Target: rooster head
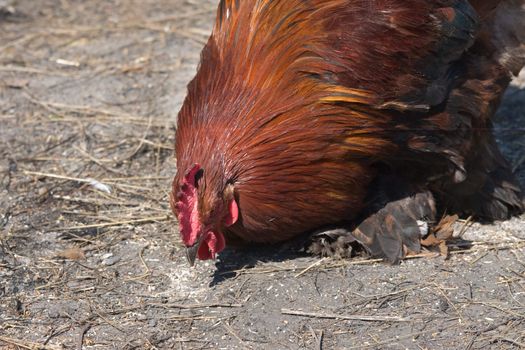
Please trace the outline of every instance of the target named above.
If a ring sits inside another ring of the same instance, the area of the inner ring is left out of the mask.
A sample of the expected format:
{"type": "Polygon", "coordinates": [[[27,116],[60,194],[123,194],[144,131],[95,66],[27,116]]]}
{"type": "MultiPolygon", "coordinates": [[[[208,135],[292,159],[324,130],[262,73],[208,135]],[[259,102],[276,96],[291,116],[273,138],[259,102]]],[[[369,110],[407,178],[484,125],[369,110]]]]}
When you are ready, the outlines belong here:
{"type": "Polygon", "coordinates": [[[224,190],[220,192],[206,188],[205,171],[199,164],[195,164],[187,170],[182,178],[176,175],[173,185],[171,200],[172,210],[178,219],[182,241],[186,247],[186,254],[189,264],[193,267],[196,257],[202,260],[214,259],[217,254],[225,248],[225,239],[221,228],[230,226],[237,222],[239,215],[239,210],[234,195],[234,188],[232,183],[226,184],[224,190]]]}

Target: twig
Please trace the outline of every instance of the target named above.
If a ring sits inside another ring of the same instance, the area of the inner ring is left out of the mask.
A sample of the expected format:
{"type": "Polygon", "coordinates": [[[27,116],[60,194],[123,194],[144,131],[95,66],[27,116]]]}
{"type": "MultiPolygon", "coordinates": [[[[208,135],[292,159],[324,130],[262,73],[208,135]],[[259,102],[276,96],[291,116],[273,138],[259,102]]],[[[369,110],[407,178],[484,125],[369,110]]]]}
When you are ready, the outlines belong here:
{"type": "Polygon", "coordinates": [[[115,201],[104,201],[96,199],[84,198],[67,196],[67,195],[63,196],[59,195],[53,195],[52,198],[64,201],[81,203],[94,205],[101,206],[140,206],[141,204],[142,203],[134,202],[127,202],[123,203],[115,201]]]}
{"type": "MultiPolygon", "coordinates": [[[[454,324],[444,327],[438,327],[408,334],[401,335],[382,341],[378,343],[370,344],[363,344],[346,348],[347,350],[354,349],[377,348],[381,348],[378,346],[389,344],[393,342],[397,342],[402,339],[406,339],[411,338],[422,335],[422,334],[438,332],[442,332],[445,330],[456,326],[456,324],[454,324]]],[[[359,341],[362,343],[362,340],[359,341]]]]}
{"type": "Polygon", "coordinates": [[[460,238],[464,235],[469,226],[472,222],[473,216],[469,216],[465,221],[461,228],[459,233],[458,233],[457,237],[460,238]]]}
{"type": "Polygon", "coordinates": [[[145,269],[145,271],[141,274],[137,276],[128,278],[125,280],[130,281],[134,281],[139,280],[148,276],[151,272],[151,271],[144,259],[143,254],[145,250],[149,247],[149,244],[146,244],[139,252],[139,258],[145,269]]]}
{"type": "Polygon", "coordinates": [[[512,339],[502,337],[498,338],[502,341],[507,342],[511,344],[515,345],[522,349],[525,348],[525,343],[522,343],[512,339]]]}
{"type": "Polygon", "coordinates": [[[24,174],[29,175],[46,177],[76,182],[89,184],[98,190],[104,192],[110,191],[110,187],[94,179],[90,178],[78,178],[61,175],[46,173],[27,171],[23,171],[24,174]]]}
{"type": "Polygon", "coordinates": [[[104,115],[118,117],[123,117],[127,119],[138,119],[142,120],[145,118],[135,115],[133,115],[122,112],[114,111],[106,109],[101,109],[83,105],[72,105],[49,101],[42,101],[33,96],[27,91],[25,91],[26,97],[32,102],[45,108],[59,109],[79,113],[99,114],[104,115]]]}
{"type": "Polygon", "coordinates": [[[127,334],[125,330],[116,325],[100,313],[94,308],[92,307],[93,312],[104,321],[109,325],[119,331],[125,334],[127,334]]]}
{"type": "Polygon", "coordinates": [[[149,244],[147,244],[141,249],[139,253],[139,257],[145,269],[144,275],[148,275],[150,273],[150,269],[146,263],[143,256],[144,251],[149,247],[149,244]]]}
{"type": "Polygon", "coordinates": [[[325,257],[312,264],[303,270],[299,273],[294,276],[297,278],[301,276],[313,268],[320,265],[325,261],[328,259],[325,257]]]}
{"type": "Polygon", "coordinates": [[[66,332],[71,329],[72,325],[65,325],[58,328],[59,329],[56,328],[52,330],[51,334],[49,334],[43,343],[43,345],[47,345],[50,341],[53,338],[66,332]]]}
{"type": "Polygon", "coordinates": [[[220,318],[217,316],[203,316],[195,315],[191,316],[177,315],[171,315],[173,316],[164,317],[160,317],[157,319],[164,320],[172,320],[185,321],[204,320],[215,320],[220,318]]]}
{"type": "Polygon", "coordinates": [[[118,160],[117,162],[123,162],[131,159],[141,150],[148,135],[150,131],[152,121],[152,117],[151,115],[148,119],[148,123],[146,129],[142,138],[140,139],[139,143],[136,147],[130,154],[126,155],[118,160]]]}
{"type": "Polygon", "coordinates": [[[164,176],[136,176],[132,177],[121,177],[103,178],[102,181],[116,181],[125,180],[130,181],[134,180],[138,181],[157,180],[167,180],[172,179],[172,177],[164,176]]]}
{"type": "Polygon", "coordinates": [[[57,346],[49,345],[45,345],[37,343],[21,340],[14,339],[3,336],[0,336],[0,342],[2,342],[16,346],[24,349],[33,350],[61,350],[64,348],[57,346]]]}
{"type": "Polygon", "coordinates": [[[246,342],[241,338],[237,334],[229,324],[228,322],[222,322],[223,328],[234,337],[238,340],[242,347],[249,349],[252,349],[252,347],[246,344],[246,342]]]}
{"type": "Polygon", "coordinates": [[[318,341],[317,346],[318,350],[322,350],[323,348],[323,343],[324,331],[322,330],[320,330],[320,334],[318,338],[318,341]]]}
{"type": "Polygon", "coordinates": [[[471,266],[472,266],[476,263],[483,258],[488,255],[488,252],[487,251],[481,254],[468,264],[471,266]]]}
{"type": "Polygon", "coordinates": [[[281,309],[281,313],[287,315],[301,316],[317,318],[340,319],[345,320],[349,320],[369,322],[409,322],[414,321],[411,319],[394,316],[375,316],[353,315],[340,315],[338,314],[326,313],[306,312],[297,310],[285,309],[281,309]]]}
{"type": "Polygon", "coordinates": [[[156,148],[166,150],[173,151],[174,149],[174,147],[173,146],[168,144],[156,143],[146,139],[144,139],[142,143],[147,144],[156,148]]]}
{"type": "Polygon", "coordinates": [[[29,67],[13,66],[0,66],[0,72],[8,72],[25,73],[34,74],[47,75],[51,75],[69,77],[72,75],[64,72],[47,70],[36,68],[29,67]]]}
{"type": "Polygon", "coordinates": [[[434,286],[439,292],[446,301],[456,312],[459,318],[459,322],[461,323],[463,318],[463,316],[461,312],[456,306],[445,293],[440,287],[437,283],[433,283],[434,286]]]}
{"type": "Polygon", "coordinates": [[[493,308],[502,312],[505,313],[515,316],[516,316],[522,319],[525,319],[525,314],[521,314],[513,311],[512,310],[508,310],[493,304],[486,302],[470,302],[473,304],[477,304],[493,308]]]}
{"type": "Polygon", "coordinates": [[[100,160],[90,154],[85,150],[75,145],[72,147],[87,157],[93,162],[98,165],[106,171],[121,175],[126,175],[125,173],[117,169],[112,168],[107,166],[100,160]]]}
{"type": "Polygon", "coordinates": [[[371,301],[385,298],[402,294],[415,289],[419,287],[420,286],[415,286],[407,288],[400,290],[391,292],[384,294],[369,295],[365,295],[355,292],[350,292],[360,297],[361,298],[366,299],[371,301]]]}
{"type": "Polygon", "coordinates": [[[64,231],[77,230],[93,228],[99,228],[117,226],[121,226],[123,225],[134,224],[152,222],[166,221],[170,219],[167,215],[166,216],[154,217],[138,219],[133,220],[121,221],[106,223],[86,225],[73,226],[64,228],[57,228],[51,230],[53,231],[64,231]]]}
{"type": "Polygon", "coordinates": [[[61,175],[55,174],[38,172],[28,171],[24,171],[22,172],[26,175],[30,175],[37,176],[46,177],[64,180],[73,181],[84,183],[89,183],[93,180],[85,178],[78,178],[61,175]]]}
{"type": "Polygon", "coordinates": [[[309,327],[310,331],[312,336],[316,343],[316,347],[318,350],[322,350],[322,345],[323,337],[324,333],[322,329],[320,332],[320,335],[318,336],[314,329],[310,326],[309,327]]]}
{"type": "Polygon", "coordinates": [[[81,328],[79,338],[78,346],[78,350],[82,350],[83,347],[84,337],[87,332],[91,327],[92,325],[88,323],[81,328]]]}
{"type": "Polygon", "coordinates": [[[188,304],[166,303],[165,304],[161,303],[149,303],[144,306],[152,306],[166,308],[192,309],[213,308],[239,308],[243,307],[243,304],[223,303],[218,303],[188,304]]]}
{"type": "Polygon", "coordinates": [[[211,303],[195,304],[188,304],[166,303],[146,303],[144,304],[140,304],[114,310],[110,310],[106,312],[109,315],[116,315],[124,313],[131,312],[142,309],[150,307],[155,307],[167,309],[178,309],[189,310],[211,308],[240,308],[244,306],[241,304],[211,303]]]}

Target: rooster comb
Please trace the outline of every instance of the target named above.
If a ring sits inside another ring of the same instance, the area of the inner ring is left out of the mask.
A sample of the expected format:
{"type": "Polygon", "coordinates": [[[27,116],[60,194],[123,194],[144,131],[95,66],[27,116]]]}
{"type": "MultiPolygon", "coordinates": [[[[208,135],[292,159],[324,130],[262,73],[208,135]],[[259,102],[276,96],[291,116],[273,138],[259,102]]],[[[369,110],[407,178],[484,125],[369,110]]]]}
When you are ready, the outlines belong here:
{"type": "Polygon", "coordinates": [[[199,225],[198,214],[198,204],[197,197],[198,181],[204,172],[199,164],[194,164],[185,174],[180,184],[180,189],[176,195],[176,199],[175,208],[179,222],[182,235],[187,239],[197,238],[195,237],[188,237],[189,234],[196,231],[199,225]]]}

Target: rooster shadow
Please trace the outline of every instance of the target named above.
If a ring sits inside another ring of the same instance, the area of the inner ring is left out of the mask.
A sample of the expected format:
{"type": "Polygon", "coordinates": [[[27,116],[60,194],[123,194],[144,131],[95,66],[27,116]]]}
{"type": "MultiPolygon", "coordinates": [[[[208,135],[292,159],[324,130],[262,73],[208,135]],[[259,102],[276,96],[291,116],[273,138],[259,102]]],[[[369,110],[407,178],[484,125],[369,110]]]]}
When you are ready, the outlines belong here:
{"type": "MultiPolygon", "coordinates": [[[[285,242],[280,245],[276,244],[249,244],[241,247],[233,248],[226,248],[220,255],[215,264],[216,268],[214,272],[213,278],[209,285],[211,287],[218,285],[230,279],[238,277],[239,270],[247,270],[254,268],[258,265],[268,263],[278,263],[308,257],[315,259],[320,259],[322,258],[306,251],[311,241],[312,233],[302,236],[291,241],[285,242]]],[[[459,238],[455,238],[448,244],[450,251],[459,250],[470,250],[473,246],[471,241],[459,238]]],[[[345,260],[350,260],[358,257],[365,258],[363,257],[373,258],[367,254],[362,246],[358,244],[353,246],[355,253],[352,258],[345,258],[345,260]]],[[[390,265],[392,264],[384,260],[383,264],[390,265]]],[[[437,248],[431,251],[438,253],[437,248]]]]}
{"type": "Polygon", "coordinates": [[[222,252],[216,262],[216,267],[210,287],[217,285],[227,280],[238,276],[238,271],[242,269],[251,269],[262,263],[277,263],[287,261],[291,261],[303,257],[311,257],[312,255],[306,252],[306,240],[302,235],[300,238],[279,244],[245,244],[247,245],[232,248],[228,247],[222,252]]]}

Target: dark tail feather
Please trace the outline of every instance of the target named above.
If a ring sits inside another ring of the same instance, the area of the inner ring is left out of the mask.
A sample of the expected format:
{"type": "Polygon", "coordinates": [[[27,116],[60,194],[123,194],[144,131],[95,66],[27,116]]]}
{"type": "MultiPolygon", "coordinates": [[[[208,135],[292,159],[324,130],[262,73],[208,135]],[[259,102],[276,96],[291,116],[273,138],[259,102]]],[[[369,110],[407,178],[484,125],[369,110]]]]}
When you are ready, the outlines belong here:
{"type": "Polygon", "coordinates": [[[467,166],[467,177],[465,181],[457,184],[453,184],[445,188],[442,198],[442,205],[450,211],[466,215],[472,215],[479,220],[491,221],[508,219],[512,216],[522,214],[525,209],[522,190],[508,163],[501,154],[491,134],[484,144],[477,148],[478,152],[469,159],[467,166]]]}

